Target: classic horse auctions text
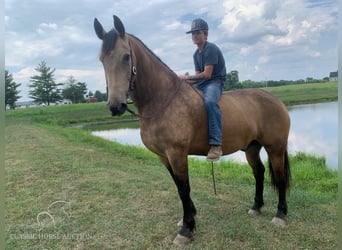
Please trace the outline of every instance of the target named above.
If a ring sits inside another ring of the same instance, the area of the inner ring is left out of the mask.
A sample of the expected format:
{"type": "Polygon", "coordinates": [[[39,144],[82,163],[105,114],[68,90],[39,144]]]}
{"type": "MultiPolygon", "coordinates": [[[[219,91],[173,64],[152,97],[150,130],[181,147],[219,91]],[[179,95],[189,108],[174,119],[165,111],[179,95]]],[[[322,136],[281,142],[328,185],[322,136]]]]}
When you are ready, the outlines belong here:
{"type": "Polygon", "coordinates": [[[43,240],[78,240],[91,239],[94,237],[90,234],[80,233],[63,233],[63,234],[56,232],[58,233],[30,233],[14,234],[10,234],[10,238],[12,239],[19,240],[38,240],[36,239],[43,240]]]}

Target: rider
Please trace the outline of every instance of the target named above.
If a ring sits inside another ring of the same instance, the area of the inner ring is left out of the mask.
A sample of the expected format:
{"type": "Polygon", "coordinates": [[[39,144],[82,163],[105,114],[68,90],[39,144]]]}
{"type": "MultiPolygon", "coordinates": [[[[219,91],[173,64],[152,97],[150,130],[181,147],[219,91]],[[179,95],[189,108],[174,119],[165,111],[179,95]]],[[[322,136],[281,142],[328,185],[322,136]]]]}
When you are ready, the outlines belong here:
{"type": "Polygon", "coordinates": [[[223,90],[223,86],[226,76],[225,60],[221,51],[215,44],[207,41],[208,33],[208,23],[202,19],[195,19],[192,23],[190,31],[186,32],[187,34],[191,33],[193,43],[198,46],[193,56],[195,68],[195,75],[187,76],[178,76],[182,79],[195,86],[195,87],[203,92],[204,100],[208,119],[209,131],[209,139],[210,149],[207,155],[207,161],[215,161],[219,159],[222,154],[221,143],[222,145],[221,116],[221,112],[218,103],[223,90]]]}

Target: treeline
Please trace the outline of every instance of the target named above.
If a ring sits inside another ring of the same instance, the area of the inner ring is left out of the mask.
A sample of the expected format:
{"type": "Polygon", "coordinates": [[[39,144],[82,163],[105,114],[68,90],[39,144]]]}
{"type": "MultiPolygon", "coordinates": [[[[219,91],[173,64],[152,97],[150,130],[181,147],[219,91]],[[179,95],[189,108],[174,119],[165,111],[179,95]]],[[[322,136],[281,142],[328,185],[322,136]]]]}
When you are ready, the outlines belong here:
{"type": "MultiPolygon", "coordinates": [[[[94,93],[88,90],[86,83],[77,81],[73,76],[69,76],[67,80],[63,83],[56,83],[54,76],[55,69],[48,67],[46,62],[42,61],[35,69],[37,71],[37,75],[30,77],[29,92],[29,97],[34,100],[35,103],[39,105],[43,104],[48,106],[52,104],[56,104],[64,100],[69,100],[73,103],[98,102],[106,101],[107,97],[106,93],[103,93],[98,90],[94,93]]],[[[245,88],[254,88],[271,87],[285,85],[311,83],[315,83],[329,81],[328,77],[321,79],[314,79],[309,77],[304,80],[303,79],[292,81],[294,80],[281,80],[277,81],[273,80],[263,81],[257,81],[247,80],[240,82],[239,79],[239,73],[236,69],[227,74],[227,77],[224,86],[224,90],[226,91],[245,88]]],[[[5,106],[11,109],[15,109],[17,101],[21,98],[19,88],[21,84],[14,81],[12,74],[5,70],[5,106]]]]}
{"type": "Polygon", "coordinates": [[[315,79],[311,77],[307,77],[304,81],[304,79],[294,80],[281,80],[277,81],[275,80],[261,81],[257,81],[247,80],[240,82],[239,79],[239,75],[238,71],[235,70],[228,73],[227,76],[224,86],[224,90],[226,91],[230,90],[246,88],[254,88],[273,87],[285,85],[303,84],[308,83],[315,83],[328,82],[330,78],[326,77],[322,79],[315,79]]]}
{"type": "MultiPolygon", "coordinates": [[[[48,106],[52,104],[57,104],[63,100],[70,100],[71,103],[78,103],[106,101],[107,98],[106,93],[102,93],[97,90],[93,95],[93,92],[88,90],[86,83],[77,81],[73,76],[69,76],[67,80],[63,83],[58,83],[55,81],[54,74],[55,70],[48,67],[46,62],[42,61],[35,69],[38,73],[30,78],[29,91],[29,96],[38,106],[43,104],[48,106]]],[[[19,87],[23,84],[14,82],[12,74],[5,70],[5,107],[15,110],[17,101],[21,98],[19,87]]]]}

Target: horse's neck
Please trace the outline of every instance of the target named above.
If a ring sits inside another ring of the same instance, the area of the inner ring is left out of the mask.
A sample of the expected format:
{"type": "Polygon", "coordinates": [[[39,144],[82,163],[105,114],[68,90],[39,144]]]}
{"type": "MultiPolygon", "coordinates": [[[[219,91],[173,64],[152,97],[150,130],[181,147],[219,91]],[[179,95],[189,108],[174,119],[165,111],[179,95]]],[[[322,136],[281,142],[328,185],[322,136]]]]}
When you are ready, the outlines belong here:
{"type": "Polygon", "coordinates": [[[171,95],[176,91],[180,83],[178,77],[164,64],[140,41],[133,37],[132,37],[131,43],[133,54],[134,54],[133,63],[137,70],[133,93],[133,98],[140,113],[153,113],[156,108],[169,100],[171,95]]]}

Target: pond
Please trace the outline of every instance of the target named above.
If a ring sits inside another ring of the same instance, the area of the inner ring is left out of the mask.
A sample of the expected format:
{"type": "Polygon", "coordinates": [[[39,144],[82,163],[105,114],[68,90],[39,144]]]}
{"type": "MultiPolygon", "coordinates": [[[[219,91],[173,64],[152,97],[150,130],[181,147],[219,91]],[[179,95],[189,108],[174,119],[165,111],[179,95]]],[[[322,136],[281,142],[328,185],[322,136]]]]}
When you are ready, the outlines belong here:
{"type": "MultiPolygon", "coordinates": [[[[334,169],[338,168],[338,102],[329,102],[327,103],[309,104],[293,106],[289,108],[289,112],[291,119],[291,127],[288,144],[288,149],[290,154],[301,152],[308,153],[320,156],[324,156],[326,159],[327,166],[334,169]]],[[[124,144],[144,146],[140,137],[140,131],[138,123],[136,123],[136,128],[123,128],[91,132],[95,135],[124,144]]],[[[230,155],[222,157],[223,160],[230,159],[240,162],[246,163],[245,154],[240,151],[230,155]]],[[[262,149],[261,154],[262,161],[267,159],[266,152],[262,149]]]]}

